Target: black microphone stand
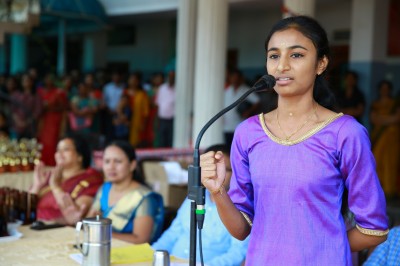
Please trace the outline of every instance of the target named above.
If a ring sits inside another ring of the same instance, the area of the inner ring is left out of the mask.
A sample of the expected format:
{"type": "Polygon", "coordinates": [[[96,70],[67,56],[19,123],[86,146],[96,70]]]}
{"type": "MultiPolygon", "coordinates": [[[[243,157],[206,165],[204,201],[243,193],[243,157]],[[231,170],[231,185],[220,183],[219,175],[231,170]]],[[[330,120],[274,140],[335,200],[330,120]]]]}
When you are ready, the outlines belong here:
{"type": "Polygon", "coordinates": [[[207,122],[205,126],[201,130],[198,135],[195,144],[193,158],[193,165],[190,165],[188,169],[188,197],[191,201],[190,226],[190,249],[189,266],[196,266],[196,245],[197,241],[196,226],[197,225],[200,231],[203,226],[205,211],[204,204],[205,206],[205,187],[201,183],[200,151],[199,150],[200,142],[205,132],[216,120],[242,102],[250,94],[256,91],[262,91],[271,88],[275,85],[275,78],[265,74],[252,88],[245,93],[236,101],[227,107],[223,109],[207,122]]]}

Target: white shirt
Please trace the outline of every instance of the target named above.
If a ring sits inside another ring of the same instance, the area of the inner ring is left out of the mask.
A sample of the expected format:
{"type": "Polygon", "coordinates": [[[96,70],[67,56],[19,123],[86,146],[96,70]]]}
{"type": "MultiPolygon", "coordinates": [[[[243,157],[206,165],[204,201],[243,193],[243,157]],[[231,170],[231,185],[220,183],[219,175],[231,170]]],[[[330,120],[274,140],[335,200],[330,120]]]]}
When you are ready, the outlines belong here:
{"type": "Polygon", "coordinates": [[[170,87],[168,83],[165,83],[160,86],[156,99],[156,103],[158,106],[158,117],[164,119],[170,119],[174,118],[175,110],[175,90],[174,86],[170,87]]]}
{"type": "MultiPolygon", "coordinates": [[[[238,87],[236,91],[234,90],[233,86],[230,86],[225,90],[224,95],[224,107],[228,106],[237,100],[245,93],[250,89],[247,85],[243,84],[238,87]]],[[[235,129],[239,123],[243,120],[237,110],[237,106],[235,108],[231,110],[224,115],[224,132],[229,132],[231,133],[235,131],[235,129]]],[[[249,103],[255,104],[259,102],[259,100],[258,96],[254,93],[251,93],[246,99],[249,103]]]]}

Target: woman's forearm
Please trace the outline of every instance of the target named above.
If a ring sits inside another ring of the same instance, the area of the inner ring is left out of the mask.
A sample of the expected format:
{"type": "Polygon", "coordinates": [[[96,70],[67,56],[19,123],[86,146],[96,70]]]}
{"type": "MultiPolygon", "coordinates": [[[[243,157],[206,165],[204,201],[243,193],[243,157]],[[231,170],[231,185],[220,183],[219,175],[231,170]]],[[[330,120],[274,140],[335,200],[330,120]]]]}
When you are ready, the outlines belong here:
{"type": "Polygon", "coordinates": [[[373,236],[364,234],[360,232],[357,228],[353,228],[347,232],[349,242],[350,246],[352,252],[356,252],[369,248],[376,246],[386,241],[387,237],[386,235],[384,236],[373,236]]]}
{"type": "Polygon", "coordinates": [[[56,200],[58,206],[63,216],[63,217],[60,221],[63,223],[70,225],[74,225],[84,217],[88,211],[93,201],[93,198],[89,196],[82,196],[76,199],[72,199],[71,195],[66,192],[64,192],[62,188],[58,186],[52,186],[52,192],[56,200]]]}
{"type": "Polygon", "coordinates": [[[217,209],[220,217],[225,226],[232,236],[240,240],[243,240],[249,235],[251,228],[249,224],[246,220],[243,215],[236,207],[233,203],[228,195],[225,190],[220,191],[222,192],[218,192],[213,195],[213,198],[217,206],[217,209]]]}

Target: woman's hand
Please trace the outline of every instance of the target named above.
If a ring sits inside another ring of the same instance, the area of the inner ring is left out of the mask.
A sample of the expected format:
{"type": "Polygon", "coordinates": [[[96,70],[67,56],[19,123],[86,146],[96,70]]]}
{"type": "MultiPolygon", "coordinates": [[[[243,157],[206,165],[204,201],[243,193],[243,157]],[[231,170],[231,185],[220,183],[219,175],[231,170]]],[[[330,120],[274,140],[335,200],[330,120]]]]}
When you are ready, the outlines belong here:
{"type": "Polygon", "coordinates": [[[58,165],[57,165],[50,171],[51,175],[50,173],[49,185],[52,190],[56,188],[60,188],[61,187],[62,179],[62,166],[58,165]]]}
{"type": "Polygon", "coordinates": [[[226,170],[225,165],[223,153],[221,151],[215,152],[211,151],[200,156],[201,176],[201,180],[203,185],[213,194],[220,192],[224,184],[226,174],[226,170]]]}
{"type": "Polygon", "coordinates": [[[50,171],[46,170],[43,162],[41,162],[35,166],[33,176],[33,184],[30,190],[30,193],[36,194],[40,193],[39,192],[48,182],[51,174],[50,171]]]}

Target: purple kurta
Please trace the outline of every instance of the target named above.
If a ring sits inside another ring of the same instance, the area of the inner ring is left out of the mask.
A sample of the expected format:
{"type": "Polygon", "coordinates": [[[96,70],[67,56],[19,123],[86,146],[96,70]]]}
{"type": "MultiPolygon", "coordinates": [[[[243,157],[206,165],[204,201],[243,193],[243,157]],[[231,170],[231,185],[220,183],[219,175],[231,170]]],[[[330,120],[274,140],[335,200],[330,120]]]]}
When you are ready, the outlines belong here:
{"type": "Polygon", "coordinates": [[[369,138],[366,129],[350,116],[340,114],[323,124],[299,142],[286,142],[276,138],[268,129],[262,116],[254,116],[241,123],[236,129],[231,154],[233,174],[229,194],[234,204],[252,223],[250,242],[246,258],[246,265],[308,265],[351,265],[351,254],[344,220],[341,214],[342,194],[345,187],[350,191],[348,197],[350,210],[354,213],[356,224],[362,228],[383,231],[387,229],[386,205],[384,195],[375,170],[375,162],[371,151],[369,138]]]}

